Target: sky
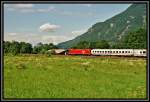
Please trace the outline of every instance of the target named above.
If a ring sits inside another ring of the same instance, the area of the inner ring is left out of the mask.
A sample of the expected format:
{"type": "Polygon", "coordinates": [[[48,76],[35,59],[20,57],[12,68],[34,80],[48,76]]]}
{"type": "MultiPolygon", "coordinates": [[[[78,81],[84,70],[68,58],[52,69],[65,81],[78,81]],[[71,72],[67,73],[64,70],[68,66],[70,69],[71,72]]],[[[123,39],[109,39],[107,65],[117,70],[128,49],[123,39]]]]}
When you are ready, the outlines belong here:
{"type": "Polygon", "coordinates": [[[93,25],[98,22],[103,22],[108,19],[122,12],[128,8],[131,4],[4,4],[4,41],[13,41],[11,40],[28,42],[34,45],[35,45],[40,42],[45,43],[52,43],[57,44],[66,41],[70,40],[84,33],[93,25]]]}

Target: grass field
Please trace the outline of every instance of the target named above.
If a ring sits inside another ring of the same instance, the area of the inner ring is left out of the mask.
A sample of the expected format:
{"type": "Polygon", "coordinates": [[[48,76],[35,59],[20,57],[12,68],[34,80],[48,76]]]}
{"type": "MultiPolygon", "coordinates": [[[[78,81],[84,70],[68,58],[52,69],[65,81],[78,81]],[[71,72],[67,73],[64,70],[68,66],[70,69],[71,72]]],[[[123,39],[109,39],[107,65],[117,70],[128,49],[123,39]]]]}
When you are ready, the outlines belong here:
{"type": "Polygon", "coordinates": [[[146,98],[146,60],[139,58],[116,58],[118,59],[112,58],[88,58],[80,56],[52,56],[48,57],[40,55],[24,55],[20,56],[4,56],[4,97],[7,98],[146,98]]]}

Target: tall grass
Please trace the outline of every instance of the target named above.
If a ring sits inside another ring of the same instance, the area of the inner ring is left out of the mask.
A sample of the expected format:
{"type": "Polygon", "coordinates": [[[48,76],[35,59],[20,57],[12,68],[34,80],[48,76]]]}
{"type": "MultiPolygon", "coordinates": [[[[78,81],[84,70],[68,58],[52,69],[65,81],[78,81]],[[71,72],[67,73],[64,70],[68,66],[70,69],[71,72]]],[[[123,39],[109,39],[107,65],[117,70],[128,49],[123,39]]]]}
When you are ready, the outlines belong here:
{"type": "Polygon", "coordinates": [[[31,56],[4,56],[4,97],[7,98],[146,98],[146,61],[142,59],[128,59],[122,58],[118,59],[108,58],[85,58],[78,56],[68,56],[64,57],[56,56],[52,56],[48,57],[40,55],[39,56],[33,55],[35,56],[29,55],[31,56]]]}

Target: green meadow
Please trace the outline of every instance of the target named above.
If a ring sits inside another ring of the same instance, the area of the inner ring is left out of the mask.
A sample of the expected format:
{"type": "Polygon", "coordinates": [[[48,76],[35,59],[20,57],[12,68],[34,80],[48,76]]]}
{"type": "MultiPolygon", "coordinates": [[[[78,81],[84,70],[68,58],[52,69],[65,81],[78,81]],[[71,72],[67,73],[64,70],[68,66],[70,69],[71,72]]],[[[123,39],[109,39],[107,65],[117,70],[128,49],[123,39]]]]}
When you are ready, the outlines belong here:
{"type": "Polygon", "coordinates": [[[74,56],[55,56],[33,55],[19,55],[17,56],[4,56],[4,98],[146,98],[146,60],[142,58],[106,58],[96,57],[74,56]]]}

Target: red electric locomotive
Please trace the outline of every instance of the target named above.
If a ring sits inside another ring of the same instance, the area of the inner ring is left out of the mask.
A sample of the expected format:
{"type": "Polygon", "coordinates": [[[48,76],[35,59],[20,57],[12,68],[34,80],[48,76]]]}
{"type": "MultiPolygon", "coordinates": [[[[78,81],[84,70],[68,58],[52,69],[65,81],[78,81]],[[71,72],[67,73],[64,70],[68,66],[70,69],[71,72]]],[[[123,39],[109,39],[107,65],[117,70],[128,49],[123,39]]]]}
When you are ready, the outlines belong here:
{"type": "Polygon", "coordinates": [[[69,55],[91,55],[91,49],[69,49],[68,52],[69,55]]]}

